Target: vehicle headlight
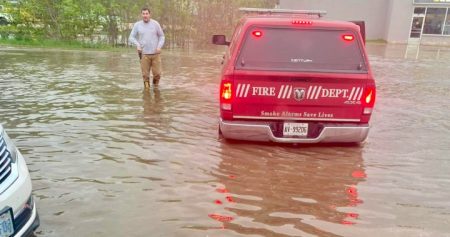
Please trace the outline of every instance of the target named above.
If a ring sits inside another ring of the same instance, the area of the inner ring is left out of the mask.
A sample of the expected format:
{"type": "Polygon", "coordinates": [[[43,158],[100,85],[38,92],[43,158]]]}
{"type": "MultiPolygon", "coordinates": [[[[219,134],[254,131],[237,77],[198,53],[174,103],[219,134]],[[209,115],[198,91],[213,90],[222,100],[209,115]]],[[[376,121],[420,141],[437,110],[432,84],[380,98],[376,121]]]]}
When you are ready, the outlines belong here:
{"type": "Polygon", "coordinates": [[[15,163],[17,161],[18,151],[16,147],[12,141],[9,137],[4,129],[3,128],[2,134],[1,134],[3,138],[4,139],[7,146],[7,148],[11,156],[12,162],[15,163]]]}

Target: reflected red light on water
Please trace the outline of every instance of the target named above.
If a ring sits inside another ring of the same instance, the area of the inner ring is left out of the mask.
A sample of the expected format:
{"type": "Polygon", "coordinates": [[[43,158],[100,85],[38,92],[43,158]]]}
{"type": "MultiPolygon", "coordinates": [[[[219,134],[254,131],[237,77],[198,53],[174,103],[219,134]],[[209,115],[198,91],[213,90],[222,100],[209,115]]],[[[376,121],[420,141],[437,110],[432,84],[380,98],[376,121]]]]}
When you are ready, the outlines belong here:
{"type": "Polygon", "coordinates": [[[347,213],[347,217],[357,219],[359,216],[359,214],[355,213],[347,213]]]}
{"type": "Polygon", "coordinates": [[[218,200],[215,200],[215,204],[222,205],[223,204],[222,201],[218,200]]]}
{"type": "Polygon", "coordinates": [[[347,187],[347,192],[350,196],[355,197],[357,197],[358,193],[357,195],[357,189],[354,187],[349,187],[348,189],[347,187]]]}
{"type": "Polygon", "coordinates": [[[234,218],[230,216],[221,215],[217,214],[209,214],[208,216],[213,219],[220,222],[231,222],[234,218]]]}
{"type": "Polygon", "coordinates": [[[355,171],[352,173],[352,177],[357,178],[366,178],[367,176],[365,172],[363,171],[355,171]]]}
{"type": "Polygon", "coordinates": [[[231,179],[235,179],[237,177],[233,175],[229,175],[230,180],[231,179]]]}
{"type": "Polygon", "coordinates": [[[359,199],[358,198],[358,192],[356,188],[357,187],[350,187],[346,190],[348,197],[349,195],[350,206],[355,206],[359,204],[363,203],[363,201],[359,199]]]}
{"type": "Polygon", "coordinates": [[[233,198],[231,196],[227,196],[226,198],[228,201],[229,202],[234,202],[233,198]]]}
{"type": "Polygon", "coordinates": [[[342,221],[341,224],[346,225],[354,225],[355,223],[354,222],[346,221],[342,221]]]}
{"type": "Polygon", "coordinates": [[[228,193],[228,190],[224,188],[219,188],[215,190],[219,193],[228,193]]]}

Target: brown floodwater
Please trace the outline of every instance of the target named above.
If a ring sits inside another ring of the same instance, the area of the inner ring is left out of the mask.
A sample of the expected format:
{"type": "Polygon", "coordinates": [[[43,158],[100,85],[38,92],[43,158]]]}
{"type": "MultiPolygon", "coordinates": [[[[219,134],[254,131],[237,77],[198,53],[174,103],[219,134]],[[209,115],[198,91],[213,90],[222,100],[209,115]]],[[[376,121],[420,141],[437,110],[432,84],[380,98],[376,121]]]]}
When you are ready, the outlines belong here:
{"type": "Polygon", "coordinates": [[[312,146],[238,142],[226,142],[218,139],[218,91],[220,64],[224,48],[205,51],[165,51],[163,55],[163,76],[159,90],[143,91],[137,56],[133,50],[116,52],[25,49],[0,46],[0,120],[26,158],[30,170],[41,223],[37,236],[327,236],[406,236],[450,236],[450,48],[368,44],[368,50],[377,85],[377,101],[368,140],[361,146],[328,145],[312,146]]]}

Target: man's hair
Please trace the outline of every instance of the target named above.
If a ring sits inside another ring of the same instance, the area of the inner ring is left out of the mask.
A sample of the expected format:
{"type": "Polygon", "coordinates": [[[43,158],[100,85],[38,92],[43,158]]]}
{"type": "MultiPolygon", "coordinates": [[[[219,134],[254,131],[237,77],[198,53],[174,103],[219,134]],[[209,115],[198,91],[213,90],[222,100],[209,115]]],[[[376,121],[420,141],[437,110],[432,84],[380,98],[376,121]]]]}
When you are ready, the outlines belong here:
{"type": "Polygon", "coordinates": [[[145,11],[149,11],[147,12],[151,13],[150,9],[148,7],[144,7],[141,9],[141,13],[145,11]]]}

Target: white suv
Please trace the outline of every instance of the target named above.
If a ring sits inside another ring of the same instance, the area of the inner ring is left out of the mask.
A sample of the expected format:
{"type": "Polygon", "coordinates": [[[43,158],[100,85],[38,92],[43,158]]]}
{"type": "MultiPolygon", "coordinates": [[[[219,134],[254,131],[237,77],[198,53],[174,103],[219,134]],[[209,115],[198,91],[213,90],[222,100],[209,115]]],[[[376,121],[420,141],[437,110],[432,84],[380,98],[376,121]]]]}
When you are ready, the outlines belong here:
{"type": "Polygon", "coordinates": [[[0,237],[19,236],[29,236],[37,229],[40,223],[36,208],[32,194],[32,186],[29,171],[22,155],[12,142],[0,124],[0,237]]]}

